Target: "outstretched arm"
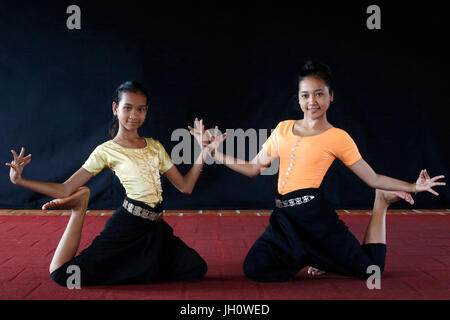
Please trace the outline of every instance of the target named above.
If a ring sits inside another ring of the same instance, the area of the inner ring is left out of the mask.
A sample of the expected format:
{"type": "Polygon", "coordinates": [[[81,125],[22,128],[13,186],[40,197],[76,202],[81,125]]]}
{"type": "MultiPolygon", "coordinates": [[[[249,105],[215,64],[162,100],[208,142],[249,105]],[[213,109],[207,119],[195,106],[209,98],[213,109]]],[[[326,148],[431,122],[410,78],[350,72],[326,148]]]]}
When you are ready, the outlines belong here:
{"type": "Polygon", "coordinates": [[[263,169],[270,165],[274,159],[270,156],[267,153],[264,149],[261,149],[257,156],[254,157],[250,162],[235,158],[217,151],[215,152],[214,157],[218,162],[223,164],[229,168],[237,172],[247,176],[253,178],[259,175],[263,169]]]}
{"type": "Polygon", "coordinates": [[[373,188],[394,191],[401,191],[418,193],[419,192],[427,191],[435,195],[439,194],[431,188],[438,186],[442,186],[447,185],[443,182],[438,182],[436,181],[445,177],[442,175],[430,178],[427,173],[428,179],[419,179],[414,183],[410,183],[392,178],[387,176],[380,175],[375,172],[364,159],[361,159],[349,167],[356,175],[368,185],[373,188]]]}
{"type": "Polygon", "coordinates": [[[186,194],[191,194],[199,177],[203,167],[204,163],[204,158],[206,151],[203,146],[206,144],[204,136],[204,129],[203,120],[195,118],[194,124],[194,128],[188,126],[197,143],[201,146],[201,152],[195,160],[190,170],[183,176],[176,167],[174,164],[169,170],[164,173],[164,175],[181,193],[186,194]]]}
{"type": "Polygon", "coordinates": [[[91,179],[93,175],[82,167],[63,183],[46,182],[30,180],[22,178],[22,173],[24,168],[31,160],[31,154],[24,157],[25,150],[22,146],[19,156],[14,150],[11,150],[14,158],[10,163],[5,163],[5,165],[10,167],[10,179],[12,183],[51,197],[58,198],[67,197],[77,190],[91,179]]]}
{"type": "Polygon", "coordinates": [[[275,158],[271,157],[263,148],[250,162],[244,160],[238,159],[222,153],[217,150],[219,146],[226,138],[226,133],[219,136],[218,133],[218,127],[216,126],[213,134],[211,135],[208,131],[207,133],[210,137],[211,142],[206,148],[209,154],[218,162],[237,172],[247,176],[251,178],[258,176],[264,168],[270,165],[275,158]]]}

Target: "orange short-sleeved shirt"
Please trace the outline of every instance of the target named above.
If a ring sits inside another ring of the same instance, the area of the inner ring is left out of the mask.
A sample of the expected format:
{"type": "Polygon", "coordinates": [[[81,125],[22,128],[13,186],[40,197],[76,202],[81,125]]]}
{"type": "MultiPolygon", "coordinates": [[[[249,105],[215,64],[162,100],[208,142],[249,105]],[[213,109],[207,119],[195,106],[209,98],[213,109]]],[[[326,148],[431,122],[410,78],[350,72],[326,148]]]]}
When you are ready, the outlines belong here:
{"type": "Polygon", "coordinates": [[[334,160],[338,158],[347,166],[352,165],[362,158],[355,143],[346,131],[334,127],[327,130],[318,135],[301,137],[293,134],[293,126],[297,120],[287,120],[279,123],[262,147],[272,157],[280,157],[280,162],[278,184],[278,193],[285,194],[297,190],[307,188],[319,188],[324,176],[334,160]]]}

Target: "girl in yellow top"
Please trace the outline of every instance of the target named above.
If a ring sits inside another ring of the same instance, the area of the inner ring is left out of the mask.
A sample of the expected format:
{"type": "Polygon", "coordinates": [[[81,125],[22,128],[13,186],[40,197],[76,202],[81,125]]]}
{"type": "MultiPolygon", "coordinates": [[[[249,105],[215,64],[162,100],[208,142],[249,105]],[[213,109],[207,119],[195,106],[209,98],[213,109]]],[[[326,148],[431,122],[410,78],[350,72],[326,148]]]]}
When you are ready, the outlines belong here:
{"type": "Polygon", "coordinates": [[[317,273],[321,270],[365,279],[372,274],[367,272],[370,265],[377,265],[383,272],[386,252],[385,217],[388,205],[402,198],[412,204],[413,200],[409,193],[427,191],[437,195],[432,187],[446,184],[436,181],[444,176],[431,178],[424,169],[415,184],[405,182],[375,173],[361,156],[356,145],[350,136],[343,130],[335,127],[328,122],[326,113],[334,97],[331,75],[328,67],[320,63],[311,61],[306,63],[299,77],[299,102],[305,118],[298,120],[290,120],[279,123],[258,154],[251,162],[238,163],[236,159],[216,151],[218,146],[226,137],[213,135],[214,142],[209,146],[215,159],[236,171],[250,177],[256,176],[275,159],[279,156],[280,162],[276,206],[270,218],[270,224],[249,251],[244,263],[244,271],[248,278],[257,281],[285,281],[296,275],[299,270],[307,266],[313,266],[308,272],[317,273]],[[339,218],[334,209],[324,198],[319,189],[322,179],[335,158],[339,159],[367,184],[377,190],[372,214],[362,246],[339,218]]]}
{"type": "MultiPolygon", "coordinates": [[[[58,207],[72,208],[72,212],[67,226],[54,254],[49,269],[51,277],[58,284],[66,286],[67,279],[73,272],[66,272],[72,264],[81,268],[81,286],[148,283],[160,280],[172,280],[197,281],[203,278],[207,270],[207,264],[196,251],[186,245],[179,238],[174,236],[172,228],[162,219],[163,202],[160,174],[164,175],[181,192],[187,194],[191,193],[200,174],[203,164],[203,150],[186,176],[182,176],[159,141],[149,138],[140,137],[137,130],[143,124],[148,110],[149,98],[146,89],[138,83],[129,81],[122,84],[117,88],[112,108],[115,120],[110,130],[112,139],[96,147],[82,167],[63,183],[56,183],[33,181],[22,178],[22,170],[31,160],[31,155],[24,157],[24,147],[18,156],[12,149],[14,160],[7,164],[10,168],[10,182],[58,199],[45,203],[43,210],[58,207]],[[122,206],[108,219],[102,232],[93,241],[91,245],[76,256],[79,245],[90,192],[88,188],[83,186],[94,176],[107,167],[114,171],[125,189],[126,197],[122,206]]],[[[189,127],[196,140],[202,146],[202,120],[195,119],[195,129],[189,127]]]]}

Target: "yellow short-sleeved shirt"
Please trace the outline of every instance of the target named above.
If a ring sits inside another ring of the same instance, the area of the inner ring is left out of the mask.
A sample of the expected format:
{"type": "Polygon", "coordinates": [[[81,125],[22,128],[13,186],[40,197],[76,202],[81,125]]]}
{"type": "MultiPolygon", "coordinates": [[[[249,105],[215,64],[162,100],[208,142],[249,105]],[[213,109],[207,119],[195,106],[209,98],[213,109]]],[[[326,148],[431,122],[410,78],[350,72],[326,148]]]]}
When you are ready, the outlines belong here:
{"type": "Polygon", "coordinates": [[[334,127],[327,130],[318,135],[301,137],[293,134],[293,126],[297,120],[287,120],[279,123],[268,139],[263,145],[264,150],[272,157],[280,157],[280,162],[278,184],[278,193],[285,194],[297,190],[307,188],[319,188],[324,176],[332,163],[336,158],[340,159],[346,166],[350,166],[362,158],[355,143],[346,131],[334,127]]]}
{"type": "Polygon", "coordinates": [[[107,141],[96,147],[82,167],[91,173],[96,175],[106,167],[111,169],[117,176],[125,189],[128,198],[141,201],[152,207],[154,207],[163,200],[162,195],[162,190],[160,178],[160,173],[164,173],[173,166],[173,162],[160,142],[151,138],[145,138],[147,145],[143,148],[129,148],[123,147],[111,140],[107,141]]]}

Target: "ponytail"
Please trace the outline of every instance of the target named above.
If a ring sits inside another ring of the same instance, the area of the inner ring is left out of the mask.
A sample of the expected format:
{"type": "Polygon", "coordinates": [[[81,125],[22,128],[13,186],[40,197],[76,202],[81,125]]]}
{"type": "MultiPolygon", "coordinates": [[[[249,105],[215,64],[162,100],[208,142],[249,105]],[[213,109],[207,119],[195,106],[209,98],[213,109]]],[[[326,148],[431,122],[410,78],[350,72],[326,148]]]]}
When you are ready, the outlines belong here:
{"type": "Polygon", "coordinates": [[[109,132],[110,135],[112,139],[117,135],[119,128],[119,122],[117,116],[114,116],[114,118],[110,125],[109,132]]]}

